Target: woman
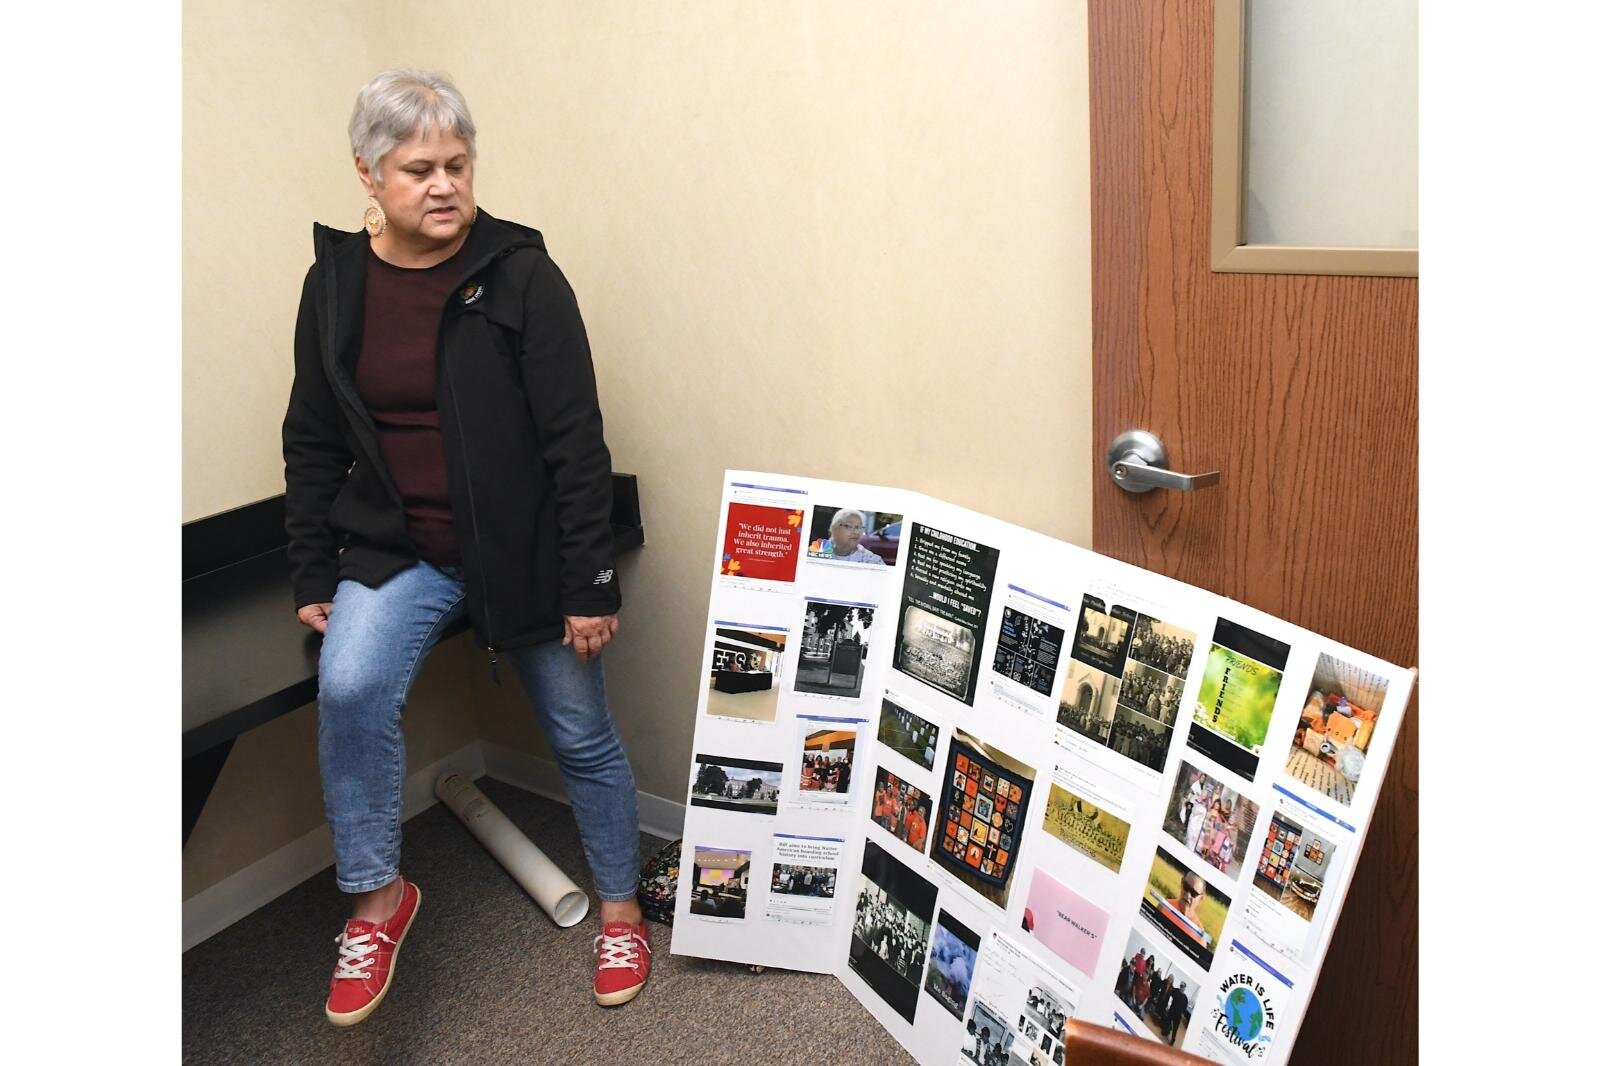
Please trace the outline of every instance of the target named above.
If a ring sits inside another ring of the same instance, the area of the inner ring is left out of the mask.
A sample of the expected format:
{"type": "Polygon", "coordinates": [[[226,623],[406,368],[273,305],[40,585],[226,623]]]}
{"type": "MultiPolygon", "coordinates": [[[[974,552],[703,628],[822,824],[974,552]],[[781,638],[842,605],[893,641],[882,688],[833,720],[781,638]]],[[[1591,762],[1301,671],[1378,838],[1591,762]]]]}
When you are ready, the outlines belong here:
{"type": "Polygon", "coordinates": [[[475,128],[461,94],[442,76],[418,70],[390,70],[377,75],[358,94],[349,129],[356,173],[368,197],[364,234],[314,227],[316,261],[306,276],[295,337],[295,378],[283,427],[289,555],[299,618],[324,637],[319,668],[319,759],[340,889],[353,896],[325,1011],[335,1025],[356,1024],[378,1007],[393,977],[395,956],[417,913],[422,893],[399,872],[401,793],[405,762],[399,716],[420,663],[448,625],[465,613],[496,668],[503,657],[529,693],[565,777],[602,906],[594,994],[603,1006],[627,1002],[641,989],[650,968],[648,934],[636,899],[638,830],[633,775],[606,706],[599,654],[616,632],[620,597],[611,560],[610,467],[586,337],[573,294],[534,230],[492,218],[474,200],[475,128]]]}
{"type": "Polygon", "coordinates": [[[882,558],[860,544],[866,532],[866,520],[863,512],[853,509],[841,509],[832,518],[828,538],[812,542],[809,548],[810,554],[842,561],[886,565],[882,558]]]}

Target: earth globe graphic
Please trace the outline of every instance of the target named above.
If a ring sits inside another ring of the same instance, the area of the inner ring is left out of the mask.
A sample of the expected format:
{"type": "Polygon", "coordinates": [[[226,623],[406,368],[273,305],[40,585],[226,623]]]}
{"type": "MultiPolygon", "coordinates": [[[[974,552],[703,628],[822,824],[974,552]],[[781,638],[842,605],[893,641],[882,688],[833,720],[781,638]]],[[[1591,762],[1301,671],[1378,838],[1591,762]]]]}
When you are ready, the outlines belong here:
{"type": "Polygon", "coordinates": [[[1244,986],[1237,986],[1228,993],[1224,1003],[1224,1009],[1228,1024],[1240,1040],[1247,1042],[1254,1040],[1261,1034],[1264,1016],[1261,1001],[1254,991],[1244,986]]]}

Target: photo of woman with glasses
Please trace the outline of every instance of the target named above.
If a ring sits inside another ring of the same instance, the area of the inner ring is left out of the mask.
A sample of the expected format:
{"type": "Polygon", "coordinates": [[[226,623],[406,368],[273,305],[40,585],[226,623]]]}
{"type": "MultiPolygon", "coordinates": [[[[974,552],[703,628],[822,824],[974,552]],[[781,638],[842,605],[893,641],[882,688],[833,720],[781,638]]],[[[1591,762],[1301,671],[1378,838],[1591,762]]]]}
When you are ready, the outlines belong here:
{"type": "MultiPolygon", "coordinates": [[[[882,548],[887,528],[900,520],[900,516],[845,508],[834,510],[819,505],[814,512],[808,553],[809,557],[880,566],[893,565],[893,554],[886,558],[873,548],[882,548]]],[[[897,526],[892,541],[897,546],[897,526]]]]}

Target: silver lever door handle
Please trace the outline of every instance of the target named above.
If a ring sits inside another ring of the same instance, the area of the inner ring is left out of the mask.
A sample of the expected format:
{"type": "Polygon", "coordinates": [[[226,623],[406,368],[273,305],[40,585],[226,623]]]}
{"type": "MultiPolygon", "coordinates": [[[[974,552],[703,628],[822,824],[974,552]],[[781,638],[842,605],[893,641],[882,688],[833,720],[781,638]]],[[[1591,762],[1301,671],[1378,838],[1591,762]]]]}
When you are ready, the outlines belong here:
{"type": "Polygon", "coordinates": [[[1220,483],[1220,471],[1191,475],[1168,470],[1166,449],[1158,437],[1144,430],[1133,430],[1121,434],[1112,444],[1107,456],[1108,467],[1117,486],[1130,493],[1143,493],[1157,488],[1181,491],[1191,491],[1220,483]]]}

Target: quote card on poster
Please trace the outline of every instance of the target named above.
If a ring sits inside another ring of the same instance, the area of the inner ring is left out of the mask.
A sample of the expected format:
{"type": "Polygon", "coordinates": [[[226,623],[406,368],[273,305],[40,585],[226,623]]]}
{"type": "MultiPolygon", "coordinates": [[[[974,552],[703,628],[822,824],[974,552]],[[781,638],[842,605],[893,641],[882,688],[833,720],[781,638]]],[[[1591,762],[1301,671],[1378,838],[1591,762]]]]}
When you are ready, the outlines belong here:
{"type": "Polygon", "coordinates": [[[913,521],[911,529],[893,667],[972,706],[977,682],[977,657],[982,643],[999,556],[998,550],[913,521]]]}
{"type": "Polygon", "coordinates": [[[730,502],[721,558],[720,574],[725,577],[778,582],[793,582],[798,564],[805,510],[730,502]]]}

